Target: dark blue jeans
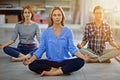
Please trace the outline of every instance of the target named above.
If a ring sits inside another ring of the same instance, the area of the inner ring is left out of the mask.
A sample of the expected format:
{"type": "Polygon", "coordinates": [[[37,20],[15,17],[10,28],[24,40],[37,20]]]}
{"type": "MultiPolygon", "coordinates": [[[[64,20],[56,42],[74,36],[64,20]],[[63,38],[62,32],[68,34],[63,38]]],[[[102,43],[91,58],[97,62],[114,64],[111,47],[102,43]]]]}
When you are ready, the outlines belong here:
{"type": "Polygon", "coordinates": [[[79,58],[77,58],[73,59],[65,60],[61,62],[49,61],[44,59],[36,60],[30,64],[29,63],[29,68],[30,70],[39,74],[40,74],[44,71],[50,71],[51,67],[57,68],[61,67],[62,70],[64,74],[68,74],[72,72],[76,71],[80,69],[84,66],[85,62],[84,60],[79,58]]]}
{"type": "Polygon", "coordinates": [[[20,52],[21,53],[25,55],[27,54],[31,54],[32,56],[33,52],[35,52],[37,50],[37,46],[27,46],[20,43],[19,43],[17,47],[17,48],[12,47],[8,46],[4,47],[3,50],[5,53],[13,57],[17,57],[15,58],[19,57],[20,52]]]}

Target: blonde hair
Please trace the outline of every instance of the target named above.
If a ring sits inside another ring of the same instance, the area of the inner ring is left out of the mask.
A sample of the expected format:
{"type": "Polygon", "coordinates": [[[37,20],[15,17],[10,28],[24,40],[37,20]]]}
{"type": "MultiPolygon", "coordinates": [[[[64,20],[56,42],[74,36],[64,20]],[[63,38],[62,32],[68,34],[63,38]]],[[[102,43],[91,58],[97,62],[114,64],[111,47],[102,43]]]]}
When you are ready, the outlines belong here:
{"type": "Polygon", "coordinates": [[[34,12],[31,6],[30,5],[26,5],[28,6],[23,7],[23,9],[21,13],[21,17],[22,19],[20,23],[21,23],[21,24],[25,22],[25,17],[23,16],[25,9],[28,9],[31,13],[32,14],[31,19],[32,20],[34,21],[34,12]]]}
{"type": "Polygon", "coordinates": [[[59,10],[62,14],[62,18],[61,25],[64,26],[65,15],[63,9],[60,7],[54,7],[51,11],[49,16],[49,20],[48,27],[51,27],[53,24],[52,15],[55,10],[59,10]]]}
{"type": "Polygon", "coordinates": [[[96,10],[99,9],[103,10],[104,12],[104,9],[100,6],[96,6],[93,11],[94,14],[96,10]]]}

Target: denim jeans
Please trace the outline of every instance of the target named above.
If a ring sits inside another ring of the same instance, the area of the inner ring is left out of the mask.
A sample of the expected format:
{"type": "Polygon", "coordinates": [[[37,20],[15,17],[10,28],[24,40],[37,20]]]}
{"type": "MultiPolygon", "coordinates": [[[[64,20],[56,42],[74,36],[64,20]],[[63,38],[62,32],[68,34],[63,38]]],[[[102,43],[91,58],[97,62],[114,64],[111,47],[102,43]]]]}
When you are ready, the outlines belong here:
{"type": "Polygon", "coordinates": [[[35,52],[37,50],[37,46],[27,46],[20,43],[19,43],[17,47],[17,48],[12,47],[8,46],[4,47],[3,50],[5,53],[13,57],[17,57],[15,58],[19,57],[20,53],[25,54],[23,55],[31,54],[32,56],[33,52],[35,52]]]}
{"type": "Polygon", "coordinates": [[[72,72],[76,71],[80,69],[84,66],[85,62],[84,60],[79,58],[74,58],[76,59],[71,59],[65,60],[61,62],[50,61],[45,59],[36,60],[30,64],[29,63],[29,68],[30,70],[39,74],[43,73],[41,72],[44,71],[50,71],[51,67],[57,68],[61,67],[62,70],[64,74],[68,74],[72,72]]]}

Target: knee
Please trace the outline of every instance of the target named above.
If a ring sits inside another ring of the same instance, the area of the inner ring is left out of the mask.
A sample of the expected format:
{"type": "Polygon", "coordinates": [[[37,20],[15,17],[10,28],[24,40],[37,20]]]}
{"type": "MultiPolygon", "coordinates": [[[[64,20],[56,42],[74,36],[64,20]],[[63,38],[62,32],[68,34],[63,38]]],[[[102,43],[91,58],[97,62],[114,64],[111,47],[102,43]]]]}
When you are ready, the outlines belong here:
{"type": "Polygon", "coordinates": [[[9,46],[5,46],[3,49],[3,50],[6,54],[9,50],[9,46]]]}
{"type": "Polygon", "coordinates": [[[84,66],[85,62],[83,59],[77,59],[77,63],[78,69],[82,68],[84,66]]]}
{"type": "Polygon", "coordinates": [[[40,74],[39,70],[37,69],[39,69],[36,59],[35,61],[28,65],[28,68],[32,71],[36,73],[40,74]]]}
{"type": "Polygon", "coordinates": [[[28,65],[28,67],[31,71],[35,71],[35,63],[33,61],[32,63],[28,65]]]}

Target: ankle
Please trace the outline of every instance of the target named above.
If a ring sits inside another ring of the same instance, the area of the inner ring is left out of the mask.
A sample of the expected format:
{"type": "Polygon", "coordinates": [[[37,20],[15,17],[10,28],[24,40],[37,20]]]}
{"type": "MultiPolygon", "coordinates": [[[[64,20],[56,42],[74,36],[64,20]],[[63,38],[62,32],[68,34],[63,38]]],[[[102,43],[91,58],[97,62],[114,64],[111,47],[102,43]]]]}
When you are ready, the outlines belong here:
{"type": "Polygon", "coordinates": [[[24,57],[25,55],[21,53],[20,53],[18,57],[24,57]]]}

